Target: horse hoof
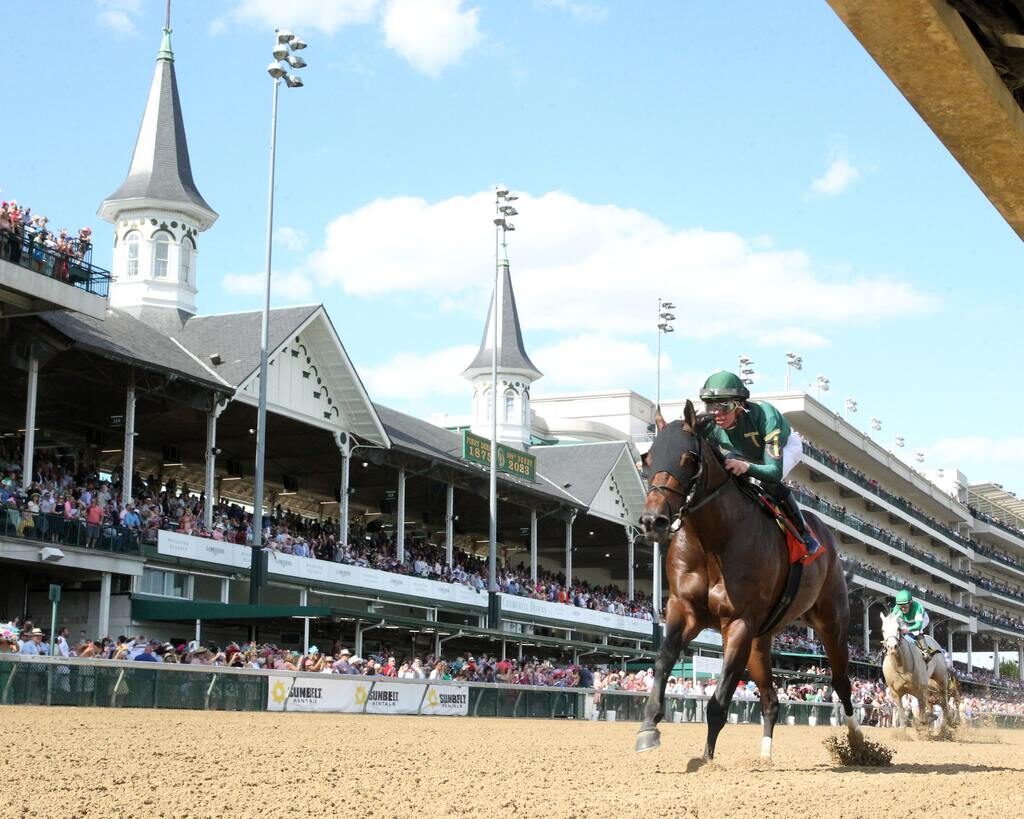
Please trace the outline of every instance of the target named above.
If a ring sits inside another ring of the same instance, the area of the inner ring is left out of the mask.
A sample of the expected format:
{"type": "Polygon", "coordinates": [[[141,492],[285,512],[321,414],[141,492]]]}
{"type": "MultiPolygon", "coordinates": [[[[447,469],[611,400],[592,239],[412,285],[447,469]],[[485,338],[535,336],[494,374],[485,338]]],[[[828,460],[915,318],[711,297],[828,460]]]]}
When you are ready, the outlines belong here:
{"type": "Polygon", "coordinates": [[[656,729],[640,731],[637,736],[635,748],[635,752],[639,753],[653,750],[660,747],[660,732],[656,729]]]}

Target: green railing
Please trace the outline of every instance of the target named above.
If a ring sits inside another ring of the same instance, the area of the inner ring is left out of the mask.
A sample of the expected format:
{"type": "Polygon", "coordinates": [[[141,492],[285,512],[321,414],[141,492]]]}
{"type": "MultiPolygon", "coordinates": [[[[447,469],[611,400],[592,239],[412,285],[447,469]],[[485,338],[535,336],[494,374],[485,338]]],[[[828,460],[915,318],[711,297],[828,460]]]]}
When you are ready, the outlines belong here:
{"type": "Polygon", "coordinates": [[[184,665],[38,657],[0,656],[0,704],[85,706],[250,711],[265,711],[267,700],[266,674],[243,674],[236,669],[206,668],[184,665]]]}
{"type": "Polygon", "coordinates": [[[141,530],[105,524],[90,526],[81,520],[65,520],[62,514],[33,514],[9,508],[0,510],[0,537],[17,538],[34,541],[43,545],[91,548],[112,553],[137,555],[141,553],[141,530]]]}
{"type": "MultiPolygon", "coordinates": [[[[14,655],[0,655],[0,705],[46,705],[119,708],[150,708],[231,711],[267,711],[268,683],[271,676],[295,676],[296,683],[311,684],[322,680],[324,675],[170,664],[14,655]]],[[[571,689],[479,683],[443,683],[469,689],[467,716],[484,717],[642,721],[647,693],[615,690],[571,689]]],[[[779,724],[829,726],[842,724],[841,706],[833,703],[780,702],[779,724]]],[[[708,696],[666,696],[666,722],[704,723],[708,696]]],[[[761,719],[760,700],[734,699],[730,705],[728,720],[733,723],[758,723],[761,719]]],[[[1007,714],[983,714],[976,721],[999,727],[1024,728],[1024,717],[1007,714]]],[[[873,725],[884,708],[859,708],[859,719],[873,725]]],[[[367,683],[382,682],[425,686],[427,680],[404,681],[364,678],[367,683]]]]}

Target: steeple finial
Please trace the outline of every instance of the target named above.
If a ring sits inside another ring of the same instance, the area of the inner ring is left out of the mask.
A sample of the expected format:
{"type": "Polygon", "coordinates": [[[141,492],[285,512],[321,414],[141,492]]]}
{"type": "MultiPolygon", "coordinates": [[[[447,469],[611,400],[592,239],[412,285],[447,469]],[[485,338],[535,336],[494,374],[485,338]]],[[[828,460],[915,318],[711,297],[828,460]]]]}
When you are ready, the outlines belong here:
{"type": "Polygon", "coordinates": [[[174,57],[171,45],[170,36],[172,31],[170,23],[171,17],[170,13],[171,9],[171,0],[166,0],[165,25],[163,29],[163,35],[159,52],[157,58],[158,60],[166,60],[173,62],[174,57]]]}

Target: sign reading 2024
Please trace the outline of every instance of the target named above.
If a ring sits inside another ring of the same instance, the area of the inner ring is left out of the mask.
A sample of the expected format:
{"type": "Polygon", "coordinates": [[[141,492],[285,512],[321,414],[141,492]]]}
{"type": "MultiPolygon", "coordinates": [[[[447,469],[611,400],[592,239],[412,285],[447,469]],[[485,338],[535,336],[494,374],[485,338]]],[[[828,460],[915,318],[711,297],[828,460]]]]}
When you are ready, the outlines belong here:
{"type": "MultiPolygon", "coordinates": [[[[497,448],[496,459],[498,471],[532,482],[536,480],[536,461],[535,457],[517,449],[499,443],[497,448]]],[[[463,457],[467,460],[485,467],[490,467],[490,441],[464,429],[463,434],[463,457]]]]}

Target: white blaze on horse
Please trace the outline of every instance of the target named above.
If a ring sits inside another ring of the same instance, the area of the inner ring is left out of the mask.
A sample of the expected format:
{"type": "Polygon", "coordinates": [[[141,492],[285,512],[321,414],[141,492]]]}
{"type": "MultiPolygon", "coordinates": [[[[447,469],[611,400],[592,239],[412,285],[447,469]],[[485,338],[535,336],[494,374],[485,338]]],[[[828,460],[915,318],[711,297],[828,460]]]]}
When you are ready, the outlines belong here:
{"type": "Polygon", "coordinates": [[[936,701],[942,709],[947,724],[955,723],[956,715],[949,705],[949,688],[947,663],[940,646],[930,637],[925,637],[934,652],[927,662],[913,640],[904,634],[900,626],[900,619],[895,615],[882,612],[881,616],[884,651],[883,674],[888,688],[893,694],[901,725],[907,726],[906,714],[901,699],[907,693],[917,701],[917,712],[913,715],[929,726],[935,717],[929,699],[936,701]],[[930,697],[930,688],[935,697],[930,697]]]}

